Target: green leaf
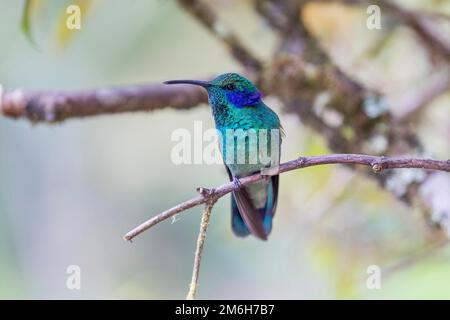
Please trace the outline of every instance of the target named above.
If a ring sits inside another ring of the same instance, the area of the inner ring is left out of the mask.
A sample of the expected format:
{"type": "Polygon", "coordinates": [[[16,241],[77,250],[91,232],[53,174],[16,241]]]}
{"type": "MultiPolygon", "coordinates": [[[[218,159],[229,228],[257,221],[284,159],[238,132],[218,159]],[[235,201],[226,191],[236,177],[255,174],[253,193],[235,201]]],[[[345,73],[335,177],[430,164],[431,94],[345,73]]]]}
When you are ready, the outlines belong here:
{"type": "Polygon", "coordinates": [[[21,27],[22,31],[24,34],[28,39],[30,41],[34,44],[35,44],[32,34],[31,25],[31,17],[33,9],[33,0],[25,0],[25,2],[24,7],[22,12],[21,27]]]}

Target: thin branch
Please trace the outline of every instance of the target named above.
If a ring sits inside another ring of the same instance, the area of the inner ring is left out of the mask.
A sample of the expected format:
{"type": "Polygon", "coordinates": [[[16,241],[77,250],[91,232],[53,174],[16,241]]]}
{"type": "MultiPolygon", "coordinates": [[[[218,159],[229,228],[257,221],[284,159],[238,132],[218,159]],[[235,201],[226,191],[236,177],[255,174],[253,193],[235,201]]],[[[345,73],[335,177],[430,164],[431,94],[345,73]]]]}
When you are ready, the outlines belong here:
{"type": "Polygon", "coordinates": [[[7,117],[28,119],[33,122],[45,122],[49,123],[60,122],[70,118],[76,118],[116,113],[143,111],[151,111],[168,107],[179,109],[186,109],[207,101],[207,96],[203,89],[192,86],[168,86],[161,84],[153,84],[149,85],[139,85],[123,87],[75,91],[47,91],[17,90],[0,92],[0,113],[7,117]]]}
{"type": "Polygon", "coordinates": [[[419,261],[423,261],[426,258],[431,256],[435,254],[440,250],[446,247],[450,244],[450,239],[444,238],[437,241],[416,252],[409,256],[390,266],[383,268],[383,277],[385,278],[390,276],[400,271],[408,268],[415,264],[419,261]]]}
{"type": "Polygon", "coordinates": [[[419,11],[414,11],[403,8],[390,1],[382,0],[377,0],[373,3],[380,5],[383,10],[387,10],[403,23],[409,26],[426,45],[436,54],[448,62],[450,62],[450,41],[442,35],[442,31],[439,31],[433,23],[431,23],[430,18],[425,14],[419,11]]]}
{"type": "Polygon", "coordinates": [[[394,115],[396,121],[404,121],[410,119],[414,116],[419,114],[438,97],[450,91],[450,74],[446,74],[443,76],[437,76],[432,78],[427,81],[427,86],[418,92],[414,91],[409,93],[404,99],[404,100],[400,105],[399,111],[396,111],[394,115]]]}
{"type": "Polygon", "coordinates": [[[201,221],[200,225],[200,229],[197,241],[194,263],[191,282],[189,287],[189,291],[186,298],[188,300],[194,300],[195,298],[198,287],[199,274],[204,246],[206,235],[210,220],[211,214],[212,209],[216,200],[214,198],[206,204],[203,212],[201,221]]]}
{"type": "MultiPolygon", "coordinates": [[[[409,27],[413,30],[431,52],[438,55],[449,63],[450,61],[450,43],[447,38],[443,36],[443,32],[438,29],[433,21],[438,19],[446,21],[449,19],[449,16],[444,14],[427,12],[407,9],[394,3],[394,1],[384,0],[313,0],[319,2],[329,2],[342,3],[346,5],[377,5],[381,7],[382,11],[387,13],[396,18],[400,22],[409,27]]],[[[308,2],[313,2],[312,0],[308,2]]]]}
{"type": "Polygon", "coordinates": [[[189,12],[208,30],[228,47],[233,57],[243,65],[244,67],[250,71],[258,73],[262,70],[262,65],[261,63],[242,42],[239,38],[229,27],[226,23],[219,19],[219,18],[208,4],[205,2],[197,0],[178,0],[178,3],[189,12]]]}
{"type": "MultiPolygon", "coordinates": [[[[313,166],[329,164],[346,164],[363,165],[370,166],[374,172],[378,173],[386,169],[407,168],[417,168],[431,170],[437,170],[446,172],[450,172],[450,160],[417,159],[413,158],[381,157],[357,154],[333,154],[328,155],[301,157],[297,159],[281,164],[278,169],[274,174],[278,174],[302,168],[313,166]]],[[[124,240],[130,241],[143,232],[155,225],[177,214],[186,210],[208,202],[213,198],[216,200],[231,192],[237,188],[233,181],[222,185],[210,190],[206,189],[208,192],[189,200],[179,204],[157,215],[138,226],[129,232],[124,236],[124,240]]],[[[259,173],[239,179],[242,185],[248,185],[262,180],[267,178],[266,174],[259,173]]]]}

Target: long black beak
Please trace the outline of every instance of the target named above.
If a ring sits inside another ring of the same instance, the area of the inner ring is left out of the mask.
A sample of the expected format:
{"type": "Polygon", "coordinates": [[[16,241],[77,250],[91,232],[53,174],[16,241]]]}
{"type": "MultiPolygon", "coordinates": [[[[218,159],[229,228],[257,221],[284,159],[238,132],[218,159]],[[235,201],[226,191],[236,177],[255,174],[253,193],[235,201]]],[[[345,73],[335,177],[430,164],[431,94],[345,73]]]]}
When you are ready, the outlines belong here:
{"type": "Polygon", "coordinates": [[[168,84],[187,84],[201,86],[205,88],[211,86],[211,83],[207,81],[195,80],[169,80],[171,81],[166,81],[163,83],[168,84]]]}

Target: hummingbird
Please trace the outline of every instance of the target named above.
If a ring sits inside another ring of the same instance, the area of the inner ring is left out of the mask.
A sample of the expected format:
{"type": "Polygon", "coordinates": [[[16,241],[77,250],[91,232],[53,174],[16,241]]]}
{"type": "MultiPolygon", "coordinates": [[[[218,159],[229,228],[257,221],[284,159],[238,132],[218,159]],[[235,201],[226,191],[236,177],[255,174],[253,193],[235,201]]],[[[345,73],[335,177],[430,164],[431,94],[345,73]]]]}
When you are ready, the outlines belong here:
{"type": "Polygon", "coordinates": [[[241,185],[239,178],[261,172],[265,169],[278,166],[280,158],[280,150],[283,131],[278,115],[262,101],[262,94],[252,82],[237,73],[225,73],[209,81],[193,80],[176,80],[166,81],[165,84],[184,84],[201,86],[207,90],[209,103],[211,107],[215,125],[219,135],[220,148],[229,179],[234,183],[236,187],[231,196],[231,223],[233,232],[242,238],[251,234],[262,240],[267,240],[272,228],[272,220],[276,210],[279,185],[279,174],[267,175],[263,180],[245,186],[241,185]],[[261,153],[264,149],[273,162],[262,161],[261,153]],[[257,152],[256,162],[250,153],[253,149],[257,152]],[[266,132],[266,140],[263,139],[264,135],[259,134],[264,131],[266,132]],[[239,140],[238,131],[244,138],[239,140]],[[244,161],[237,156],[244,155],[244,161]],[[263,147],[266,142],[267,150],[263,147]],[[230,133],[234,135],[229,139],[230,133]],[[230,140],[232,145],[230,149],[230,140]]]}

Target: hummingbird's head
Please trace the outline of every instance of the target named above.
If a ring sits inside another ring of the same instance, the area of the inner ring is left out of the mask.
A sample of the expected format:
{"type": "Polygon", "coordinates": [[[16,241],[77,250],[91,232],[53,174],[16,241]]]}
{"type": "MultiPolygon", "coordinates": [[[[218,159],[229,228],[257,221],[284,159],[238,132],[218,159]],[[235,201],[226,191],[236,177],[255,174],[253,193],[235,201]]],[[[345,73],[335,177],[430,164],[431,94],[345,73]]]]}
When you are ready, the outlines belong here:
{"type": "Polygon", "coordinates": [[[207,90],[210,103],[214,106],[231,106],[239,109],[247,107],[253,107],[261,101],[261,94],[253,83],[244,77],[236,73],[226,73],[221,75],[220,75],[210,81],[186,80],[176,80],[164,82],[167,84],[189,84],[202,86],[207,90]]]}

